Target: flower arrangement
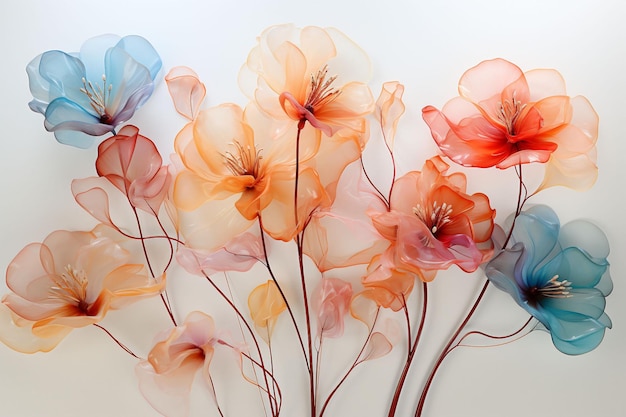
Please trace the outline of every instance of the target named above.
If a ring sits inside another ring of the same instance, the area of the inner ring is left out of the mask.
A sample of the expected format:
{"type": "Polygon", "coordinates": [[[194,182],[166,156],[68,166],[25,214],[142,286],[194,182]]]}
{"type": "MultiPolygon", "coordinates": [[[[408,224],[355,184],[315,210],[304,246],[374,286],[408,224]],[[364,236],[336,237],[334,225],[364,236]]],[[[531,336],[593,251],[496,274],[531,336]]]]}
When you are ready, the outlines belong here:
{"type": "Polygon", "coordinates": [[[404,349],[396,380],[391,380],[387,416],[396,416],[400,401],[409,401],[415,416],[421,416],[437,374],[448,355],[476,335],[483,345],[510,343],[535,330],[547,330],[556,349],[571,356],[586,353],[599,345],[611,321],[603,309],[612,287],[608,264],[609,244],[603,232],[589,221],[576,220],[562,226],[554,209],[528,200],[548,187],[563,186],[582,191],[592,186],[596,178],[595,148],[599,118],[586,98],[567,96],[564,80],[556,70],[524,71],[504,59],[486,60],[467,70],[459,80],[459,95],[440,108],[426,106],[421,113],[440,152],[404,173],[395,164],[397,128],[405,109],[401,82],[385,82],[376,99],[368,82],[370,64],[366,54],[339,30],[281,25],[264,30],[239,73],[239,85],[249,100],[243,107],[232,103],[204,107],[206,88],[192,68],[170,68],[164,78],[175,109],[184,119],[174,141],[174,153],[168,166],[153,141],[128,122],[151,95],[161,75],[161,58],[148,41],[138,36],[101,36],[88,40],[77,54],[48,50],[27,64],[32,110],[44,115],[44,126],[62,144],[86,149],[99,141],[95,176],[72,181],[73,199],[97,221],[91,231],[57,230],[20,251],[7,268],[6,282],[10,292],[2,297],[0,341],[24,354],[54,350],[72,330],[94,325],[135,359],[139,389],[153,408],[163,416],[189,416],[189,396],[196,384],[212,400],[214,414],[229,415],[220,395],[224,381],[214,378],[215,363],[228,364],[251,390],[261,415],[332,415],[333,404],[356,373],[367,372],[366,365],[396,349],[404,349]],[[419,392],[408,392],[407,384],[429,318],[429,287],[440,271],[451,269],[483,281],[483,285],[447,342],[441,347],[419,392]],[[108,312],[156,296],[167,314],[163,329],[146,352],[135,352],[100,322],[108,312]],[[458,166],[516,171],[518,197],[515,210],[504,224],[495,223],[496,210],[485,193],[474,192],[458,166]],[[506,292],[529,316],[527,322],[509,335],[493,335],[468,326],[490,286],[506,292]],[[224,303],[189,312],[172,294],[180,267],[204,282],[224,303]],[[387,151],[376,158],[390,162],[389,183],[379,181],[363,157],[377,141],[387,151]],[[331,372],[333,341],[350,346],[352,357],[331,372]],[[545,167],[542,182],[529,190],[522,172],[529,164],[545,167]],[[307,403],[290,404],[285,385],[296,385],[308,398],[307,403]],[[225,309],[235,318],[237,328],[223,328],[215,315],[225,309]],[[302,381],[288,377],[291,366],[304,369],[302,381]],[[296,356],[281,355],[285,349],[295,350],[296,356]],[[362,331],[347,334],[348,326],[362,331]]]}

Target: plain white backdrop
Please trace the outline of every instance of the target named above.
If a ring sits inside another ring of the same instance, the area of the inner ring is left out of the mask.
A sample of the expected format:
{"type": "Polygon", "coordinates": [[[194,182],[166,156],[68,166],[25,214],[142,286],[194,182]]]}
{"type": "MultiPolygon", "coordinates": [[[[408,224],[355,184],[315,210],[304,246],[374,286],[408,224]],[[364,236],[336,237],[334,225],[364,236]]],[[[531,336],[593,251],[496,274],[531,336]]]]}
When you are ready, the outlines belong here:
{"type": "MultiPolygon", "coordinates": [[[[396,145],[403,150],[399,165],[402,170],[420,169],[424,160],[437,153],[420,115],[423,105],[441,106],[455,95],[458,78],[467,69],[485,59],[503,57],[527,70],[540,67],[555,68],[564,75],[570,95],[585,94],[601,117],[598,145],[599,179],[592,190],[582,193],[556,188],[542,192],[533,202],[551,204],[564,222],[576,218],[589,218],[606,231],[611,245],[612,274],[615,288],[606,305],[614,326],[598,349],[580,357],[565,356],[552,347],[548,334],[536,332],[512,344],[488,349],[469,348],[456,351],[445,364],[428,399],[425,416],[520,416],[617,417],[626,416],[626,360],[624,356],[626,328],[624,180],[626,85],[626,8],[620,0],[441,1],[393,0],[382,2],[347,0],[288,1],[284,0],[128,1],[86,2],[77,0],[37,1],[5,0],[0,7],[0,94],[0,267],[3,271],[21,248],[57,229],[91,229],[94,221],[71,199],[70,180],[94,175],[95,148],[84,151],[60,145],[43,129],[43,117],[28,110],[29,93],[25,67],[34,56],[49,49],[76,51],[87,38],[103,33],[138,34],[148,39],[161,54],[165,71],[178,64],[193,67],[207,85],[207,106],[227,102],[246,103],[237,85],[237,73],[263,29],[281,23],[337,27],[369,53],[373,64],[372,90],[377,96],[382,82],[393,79],[404,83],[406,111],[396,145]]],[[[0,417],[157,416],[138,391],[133,369],[136,361],[119,349],[96,328],[77,330],[49,354],[22,355],[0,345],[0,417]]],[[[438,277],[432,288],[431,321],[405,401],[412,403],[432,356],[468,305],[480,281],[452,269],[438,277]]],[[[403,344],[395,353],[359,373],[348,385],[329,416],[383,416],[400,366],[403,344]]],[[[107,325],[132,347],[145,353],[155,332],[168,327],[167,318],[158,304],[148,301],[107,319],[107,325]]],[[[163,82],[132,121],[168,155],[173,151],[173,138],[184,122],[172,108],[163,82]]],[[[471,191],[488,193],[501,221],[515,206],[515,178],[512,172],[468,170],[471,191]]],[[[491,291],[475,321],[476,326],[502,333],[515,330],[526,318],[506,295],[491,291]]],[[[207,284],[185,276],[169,281],[180,317],[193,308],[202,308],[219,317],[224,307],[209,300],[207,284]]],[[[249,411],[258,405],[255,394],[217,382],[217,388],[224,399],[226,416],[262,415],[249,411]]],[[[293,364],[293,375],[286,374],[285,417],[300,417],[299,401],[306,401],[306,391],[296,387],[302,375],[293,364]]],[[[286,350],[283,356],[297,362],[301,357],[286,350]]],[[[413,406],[407,406],[398,415],[407,415],[413,406]]],[[[7,291],[2,279],[0,291],[7,291]]]]}

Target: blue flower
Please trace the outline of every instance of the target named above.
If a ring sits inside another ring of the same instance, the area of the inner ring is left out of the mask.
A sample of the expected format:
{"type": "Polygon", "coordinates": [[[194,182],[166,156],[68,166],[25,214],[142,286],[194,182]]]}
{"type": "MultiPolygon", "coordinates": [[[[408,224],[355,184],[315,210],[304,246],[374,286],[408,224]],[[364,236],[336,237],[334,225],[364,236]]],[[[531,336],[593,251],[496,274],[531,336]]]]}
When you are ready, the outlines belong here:
{"type": "Polygon", "coordinates": [[[577,220],[560,227],[559,219],[553,210],[546,206],[536,206],[518,216],[512,235],[512,246],[500,252],[486,267],[487,277],[496,287],[510,294],[518,304],[543,324],[550,333],[555,347],[562,352],[573,355],[585,353],[597,347],[603,338],[605,329],[611,327],[611,321],[604,311],[606,296],[613,290],[607,258],[609,247],[607,239],[601,230],[587,221],[577,220]]]}
{"type": "Polygon", "coordinates": [[[151,96],[154,86],[154,80],[161,67],[161,59],[150,43],[140,36],[128,36],[121,38],[115,35],[103,35],[91,39],[84,43],[79,53],[69,53],[56,50],[48,51],[34,58],[28,65],[26,69],[29,79],[29,87],[34,98],[29,104],[31,109],[45,116],[44,126],[48,131],[52,131],[59,142],[81,148],[89,148],[97,137],[115,131],[115,127],[131,118],[136,110],[151,96]]]}

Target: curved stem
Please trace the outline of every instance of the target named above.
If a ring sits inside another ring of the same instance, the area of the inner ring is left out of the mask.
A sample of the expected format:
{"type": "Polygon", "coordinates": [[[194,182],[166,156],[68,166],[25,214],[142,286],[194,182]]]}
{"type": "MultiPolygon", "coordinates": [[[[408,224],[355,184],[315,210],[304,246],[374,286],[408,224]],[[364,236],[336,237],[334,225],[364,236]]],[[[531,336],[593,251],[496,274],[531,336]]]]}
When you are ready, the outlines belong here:
{"type": "MultiPolygon", "coordinates": [[[[490,281],[486,279],[484,284],[479,294],[465,318],[456,330],[440,354],[434,366],[429,375],[422,392],[416,408],[415,417],[421,417],[426,398],[435,376],[437,372],[444,360],[453,348],[453,344],[465,327],[475,312],[483,297],[489,285],[490,281]]],[[[528,198],[525,194],[526,187],[523,181],[522,172],[522,165],[521,163],[515,168],[519,179],[519,184],[516,209],[512,224],[501,249],[505,249],[510,239],[511,239],[516,219],[521,213],[523,207],[528,198]]]]}
{"type": "Polygon", "coordinates": [[[108,330],[104,327],[96,323],[92,324],[98,328],[102,330],[119,346],[125,351],[132,356],[137,359],[143,359],[138,356],[129,348],[122,343],[108,330]]]}
{"type": "Polygon", "coordinates": [[[341,380],[335,386],[326,399],[322,407],[320,412],[319,417],[323,417],[323,415],[327,407],[331,400],[344,382],[346,381],[348,377],[355,368],[364,361],[360,359],[368,344],[372,336],[374,327],[376,323],[380,309],[376,313],[373,323],[369,330],[368,335],[362,347],[354,361],[348,370],[343,376],[341,380]]]}
{"type": "Polygon", "coordinates": [[[484,295],[489,284],[489,280],[486,280],[479,294],[466,317],[449,340],[448,342],[442,351],[429,375],[417,405],[415,417],[421,417],[426,398],[430,387],[439,368],[448,354],[454,342],[471,318],[476,310],[484,295]]]}
{"type": "Polygon", "coordinates": [[[418,330],[414,341],[408,352],[408,356],[400,377],[398,380],[395,391],[393,396],[388,414],[388,417],[393,417],[395,415],[401,393],[418,346],[423,330],[426,318],[428,299],[428,287],[426,282],[423,282],[422,289],[423,287],[423,295],[422,310],[418,330]]]}
{"type": "MultiPolygon", "coordinates": [[[[233,302],[217,285],[203,270],[202,273],[207,280],[218,293],[229,305],[234,311],[238,317],[244,325],[250,334],[255,345],[257,353],[259,355],[260,367],[264,370],[268,369],[265,366],[261,349],[257,339],[250,325],[241,312],[233,302]]],[[[264,381],[272,409],[273,414],[274,412],[274,406],[271,400],[271,395],[269,382],[267,378],[267,373],[263,371],[264,377],[264,381]]]]}
{"type": "Polygon", "coordinates": [[[298,338],[304,357],[307,368],[309,368],[309,360],[300,330],[297,323],[295,316],[286,296],[283,291],[276,278],[271,267],[268,254],[261,214],[259,212],[258,216],[260,231],[261,240],[264,256],[264,263],[269,274],[280,294],[282,299],[285,303],[287,310],[292,322],[298,338]]]}
{"type": "MultiPolygon", "coordinates": [[[[152,267],[143,235],[143,230],[141,226],[141,222],[136,208],[131,203],[131,207],[135,217],[137,223],[140,240],[145,259],[150,273],[153,279],[156,279],[156,276],[152,267]]],[[[171,308],[166,298],[166,289],[160,295],[163,304],[174,326],[177,326],[177,323],[175,319],[171,308]]],[[[130,199],[128,199],[128,200],[130,204],[130,199]]]]}

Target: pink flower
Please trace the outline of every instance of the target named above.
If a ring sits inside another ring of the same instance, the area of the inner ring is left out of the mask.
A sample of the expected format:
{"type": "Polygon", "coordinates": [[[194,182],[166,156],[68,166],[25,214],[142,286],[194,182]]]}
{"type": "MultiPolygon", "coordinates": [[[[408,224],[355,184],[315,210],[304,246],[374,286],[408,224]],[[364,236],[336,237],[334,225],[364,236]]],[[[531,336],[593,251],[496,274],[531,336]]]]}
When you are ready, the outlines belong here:
{"type": "Polygon", "coordinates": [[[149,353],[148,358],[137,365],[136,370],[139,380],[140,390],[148,402],[160,413],[169,417],[183,417],[189,415],[189,396],[196,374],[200,372],[203,383],[213,392],[209,367],[214,354],[214,347],[220,341],[216,335],[214,321],[210,316],[198,311],[193,311],[187,316],[183,324],[175,328],[162,340],[156,343],[149,353]]]}
{"type": "Polygon", "coordinates": [[[344,329],[344,317],[349,310],[352,294],[352,288],[351,284],[340,279],[336,278],[322,278],[319,286],[313,298],[315,301],[315,307],[317,312],[318,330],[318,335],[333,338],[342,336],[344,329]]]}
{"type": "Polygon", "coordinates": [[[483,62],[465,72],[458,83],[460,96],[448,101],[441,111],[429,105],[423,109],[423,116],[436,142],[443,153],[459,164],[477,167],[497,167],[503,169],[516,165],[536,162],[543,163],[548,162],[546,178],[540,188],[560,184],[580,189],[588,187],[594,182],[596,174],[595,157],[595,144],[597,137],[598,117],[588,101],[582,96],[571,98],[566,95],[565,84],[560,74],[556,70],[540,69],[524,73],[515,65],[501,58],[483,62]]]}
{"type": "MultiPolygon", "coordinates": [[[[464,173],[445,174],[449,167],[438,155],[425,162],[423,170],[410,172],[397,180],[394,185],[389,211],[372,213],[372,219],[378,232],[392,244],[379,258],[375,258],[370,265],[370,277],[364,280],[364,286],[378,284],[383,280],[380,275],[392,277],[397,276],[404,277],[406,272],[415,274],[425,282],[434,279],[437,270],[446,269],[452,265],[458,265],[462,270],[472,272],[492,254],[491,234],[494,226],[495,210],[491,209],[487,196],[480,193],[470,195],[466,193],[466,179],[464,173]]],[[[409,287],[403,283],[402,288],[409,287]]]]}
{"type": "Polygon", "coordinates": [[[30,328],[34,336],[53,340],[57,334],[67,334],[70,330],[99,322],[110,309],[118,309],[142,297],[159,294],[166,282],[160,278],[156,280],[149,277],[144,264],[132,263],[131,254],[110,238],[97,235],[93,232],[73,232],[60,230],[52,233],[41,243],[32,243],[19,252],[7,269],[6,282],[11,292],[1,300],[19,320],[14,322],[18,328],[30,328]]]}

